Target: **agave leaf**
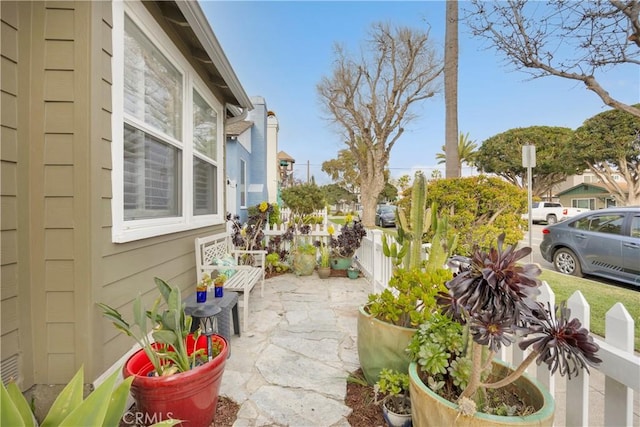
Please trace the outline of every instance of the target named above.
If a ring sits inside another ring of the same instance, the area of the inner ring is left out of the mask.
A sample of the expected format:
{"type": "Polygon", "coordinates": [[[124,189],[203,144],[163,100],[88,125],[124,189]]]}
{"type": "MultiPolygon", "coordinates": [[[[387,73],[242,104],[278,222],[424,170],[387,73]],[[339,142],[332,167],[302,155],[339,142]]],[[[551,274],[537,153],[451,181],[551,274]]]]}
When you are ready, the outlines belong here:
{"type": "Polygon", "coordinates": [[[138,294],[133,303],[133,310],[134,320],[135,324],[139,327],[141,332],[144,334],[147,328],[146,323],[147,319],[145,310],[142,306],[142,299],[140,294],[138,294]]]}
{"type": "Polygon", "coordinates": [[[174,287],[171,291],[168,298],[167,303],[169,310],[175,310],[179,312],[182,308],[181,295],[180,289],[178,287],[174,287]]]}
{"type": "Polygon", "coordinates": [[[160,343],[167,344],[174,346],[177,343],[178,337],[174,331],[168,330],[157,330],[152,333],[152,335],[155,341],[160,343]]]}
{"type": "Polygon", "coordinates": [[[164,301],[168,303],[170,294],[171,294],[171,287],[163,280],[155,276],[154,280],[156,285],[164,300],[164,301]]]}
{"type": "Polygon", "coordinates": [[[6,389],[3,383],[0,382],[0,424],[4,426],[14,426],[18,427],[27,426],[33,426],[33,417],[26,400],[13,381],[10,381],[6,389]]]}
{"type": "Polygon", "coordinates": [[[114,371],[108,378],[83,401],[68,414],[58,425],[71,427],[76,426],[96,426],[107,425],[103,423],[108,408],[111,401],[111,396],[119,371],[114,371]]]}
{"type": "Polygon", "coordinates": [[[179,312],[173,309],[165,311],[162,315],[162,329],[166,329],[174,331],[178,331],[179,321],[179,312]]]}
{"type": "Polygon", "coordinates": [[[121,315],[117,310],[113,308],[108,305],[101,303],[96,304],[103,310],[104,316],[113,322],[117,329],[124,331],[130,331],[130,325],[123,319],[121,315]]]}
{"type": "MultiPolygon", "coordinates": [[[[134,376],[130,376],[120,383],[112,393],[108,408],[103,422],[103,426],[117,426],[121,419],[125,409],[131,385],[134,379],[134,376]]],[[[113,373],[117,376],[120,371],[113,373]]]]}
{"type": "Polygon", "coordinates": [[[64,419],[82,403],[83,399],[83,386],[84,382],[83,367],[81,367],[71,380],[60,393],[54,402],[43,422],[41,427],[58,427],[64,419]]]}

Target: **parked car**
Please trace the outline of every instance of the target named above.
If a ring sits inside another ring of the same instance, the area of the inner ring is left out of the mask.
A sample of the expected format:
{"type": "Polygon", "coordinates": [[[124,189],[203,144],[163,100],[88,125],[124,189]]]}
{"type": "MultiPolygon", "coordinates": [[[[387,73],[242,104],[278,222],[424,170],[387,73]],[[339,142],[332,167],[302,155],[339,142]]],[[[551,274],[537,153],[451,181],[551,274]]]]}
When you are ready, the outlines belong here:
{"type": "MultiPolygon", "coordinates": [[[[531,211],[532,215],[532,223],[545,222],[548,224],[553,224],[573,217],[581,213],[589,211],[589,209],[575,208],[565,207],[561,204],[556,202],[533,202],[531,211]]],[[[522,215],[522,219],[528,219],[528,212],[522,215]]]]}
{"type": "Polygon", "coordinates": [[[556,270],[563,273],[578,276],[585,274],[595,275],[635,285],[640,287],[640,206],[636,207],[617,207],[585,212],[563,222],[548,226],[543,229],[543,239],[540,245],[540,251],[544,259],[553,263],[556,270]]]}
{"type": "Polygon", "coordinates": [[[382,227],[394,227],[396,224],[396,205],[379,205],[377,208],[375,218],[375,225],[382,227]]]}

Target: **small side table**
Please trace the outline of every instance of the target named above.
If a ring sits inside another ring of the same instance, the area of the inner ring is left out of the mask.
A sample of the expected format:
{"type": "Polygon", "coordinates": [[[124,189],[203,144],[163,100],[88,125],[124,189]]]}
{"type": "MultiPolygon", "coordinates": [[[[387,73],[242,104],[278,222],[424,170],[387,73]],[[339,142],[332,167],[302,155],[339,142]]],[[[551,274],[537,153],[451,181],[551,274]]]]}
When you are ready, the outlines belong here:
{"type": "Polygon", "coordinates": [[[208,315],[216,317],[217,323],[217,332],[222,336],[230,343],[231,333],[231,324],[233,321],[233,334],[240,336],[241,330],[239,322],[238,307],[238,293],[225,290],[222,298],[215,298],[214,289],[210,289],[207,293],[207,299],[205,303],[198,303],[196,300],[196,293],[190,295],[184,300],[185,304],[185,314],[192,316],[194,319],[191,332],[195,331],[204,317],[198,316],[204,310],[209,314],[209,307],[214,307],[219,308],[219,312],[208,315]]]}

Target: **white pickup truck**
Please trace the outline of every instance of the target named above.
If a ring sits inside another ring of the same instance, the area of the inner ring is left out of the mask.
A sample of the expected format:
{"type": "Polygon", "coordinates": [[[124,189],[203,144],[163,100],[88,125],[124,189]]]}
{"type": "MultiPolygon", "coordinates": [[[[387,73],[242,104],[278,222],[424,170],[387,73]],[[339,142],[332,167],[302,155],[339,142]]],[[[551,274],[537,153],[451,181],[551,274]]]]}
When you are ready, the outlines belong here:
{"type": "MultiPolygon", "coordinates": [[[[545,222],[548,224],[554,224],[559,221],[563,221],[580,213],[588,211],[590,209],[573,208],[563,207],[560,203],[554,202],[532,202],[532,220],[534,223],[539,222],[545,222]]],[[[524,219],[528,219],[528,212],[522,216],[524,219]]]]}

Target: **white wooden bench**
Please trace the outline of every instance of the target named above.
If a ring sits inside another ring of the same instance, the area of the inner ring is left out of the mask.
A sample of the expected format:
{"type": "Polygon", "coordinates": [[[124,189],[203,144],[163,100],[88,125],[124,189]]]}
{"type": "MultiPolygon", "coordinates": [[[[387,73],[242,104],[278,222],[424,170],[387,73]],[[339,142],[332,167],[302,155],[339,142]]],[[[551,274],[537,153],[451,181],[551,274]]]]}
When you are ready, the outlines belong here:
{"type": "Polygon", "coordinates": [[[195,239],[195,249],[197,273],[197,282],[201,281],[204,273],[211,275],[216,270],[218,274],[230,270],[236,271],[224,282],[224,290],[243,292],[243,330],[246,330],[248,323],[249,297],[250,292],[259,281],[261,282],[261,296],[263,296],[265,273],[265,265],[266,250],[239,250],[234,247],[229,233],[220,233],[213,235],[195,239]],[[236,265],[214,265],[216,260],[228,258],[229,256],[233,257],[236,265]],[[243,265],[248,257],[252,260],[250,265],[243,265]]]}

